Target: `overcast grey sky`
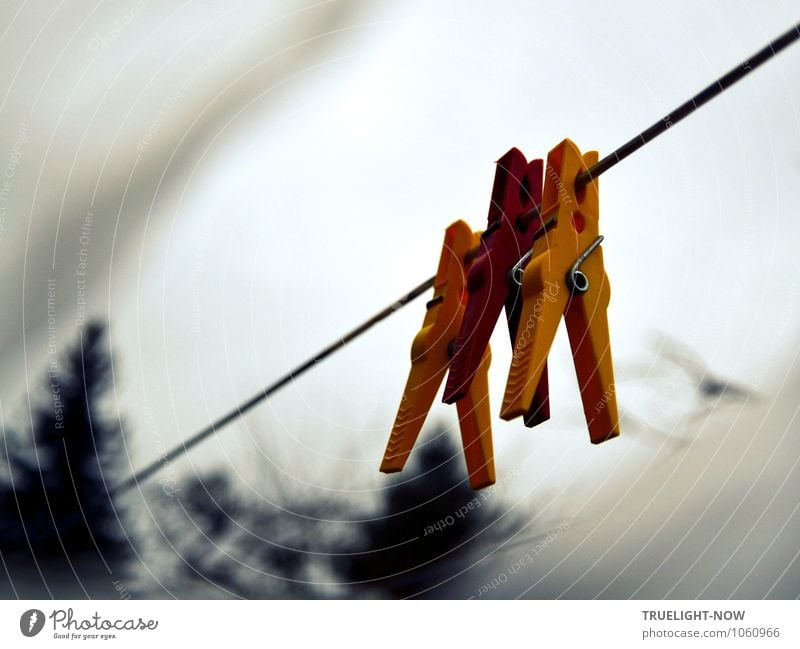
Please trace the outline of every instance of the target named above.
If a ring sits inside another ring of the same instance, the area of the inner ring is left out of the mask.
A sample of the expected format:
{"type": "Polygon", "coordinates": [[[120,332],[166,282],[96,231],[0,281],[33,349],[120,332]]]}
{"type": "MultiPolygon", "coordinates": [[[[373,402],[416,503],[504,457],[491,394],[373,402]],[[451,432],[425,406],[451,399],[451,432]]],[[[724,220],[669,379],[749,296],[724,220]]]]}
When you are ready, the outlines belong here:
{"type": "MultiPolygon", "coordinates": [[[[286,0],[259,9],[247,3],[107,2],[82,7],[10,1],[0,20],[5,72],[0,79],[0,165],[11,173],[0,224],[2,407],[6,421],[25,420],[25,394],[36,391],[48,359],[47,281],[56,280],[55,339],[59,350],[73,342],[82,313],[110,320],[120,409],[130,427],[131,465],[140,467],[433,273],[445,225],[460,217],[483,228],[496,159],[512,145],[537,158],[568,136],[583,149],[609,152],[800,19],[800,2],[436,2],[305,2],[286,0]]],[[[658,548],[626,585],[654,571],[674,539],[657,526],[666,511],[683,506],[681,521],[712,521],[693,549],[712,539],[745,491],[755,512],[785,488],[786,507],[768,512],[772,526],[798,532],[796,463],[797,409],[800,273],[795,254],[800,233],[800,46],[795,46],[603,177],[600,190],[605,259],[612,287],[610,317],[621,407],[628,420],[620,439],[597,448],[589,445],[564,332],[552,351],[553,421],[534,431],[497,419],[494,432],[498,473],[514,472],[507,490],[525,506],[533,497],[550,525],[581,511],[605,544],[622,523],[597,512],[648,512],[637,533],[658,548]],[[697,382],[672,362],[682,344],[685,356],[758,396],[755,406],[700,405],[697,382]],[[760,455],[746,446],[757,435],[760,455]],[[663,493],[664,480],[682,486],[663,493]]],[[[385,485],[377,468],[407,373],[409,346],[424,313],[421,299],[318,368],[185,460],[184,470],[222,464],[251,482],[260,444],[268,447],[259,469],[316,489],[368,491],[385,485]]],[[[510,355],[505,328],[497,327],[491,376],[493,410],[497,413],[510,355]]],[[[453,409],[436,404],[433,413],[455,425],[453,409]]],[[[674,581],[674,572],[650,592],[660,597],[674,581]]],[[[749,538],[751,556],[760,556],[767,544],[749,538]]],[[[773,563],[789,565],[783,549],[773,563]]],[[[683,593],[693,597],[709,579],[683,593]]],[[[546,595],[570,586],[559,581],[546,595]]],[[[599,563],[616,571],[615,558],[599,563]]]]}

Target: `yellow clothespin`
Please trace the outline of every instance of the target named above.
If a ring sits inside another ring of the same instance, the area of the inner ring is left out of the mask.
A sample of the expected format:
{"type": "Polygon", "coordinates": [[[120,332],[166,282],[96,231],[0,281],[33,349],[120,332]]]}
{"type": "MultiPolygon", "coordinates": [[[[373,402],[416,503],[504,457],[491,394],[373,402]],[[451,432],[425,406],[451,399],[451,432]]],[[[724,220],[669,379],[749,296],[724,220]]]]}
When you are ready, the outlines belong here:
{"type": "Polygon", "coordinates": [[[599,225],[599,200],[597,178],[580,188],[576,187],[575,179],[598,160],[597,152],[581,153],[573,142],[565,139],[549,153],[545,173],[543,197],[540,214],[545,233],[534,242],[530,261],[524,271],[522,282],[523,303],[501,415],[506,420],[524,415],[530,407],[543,372],[550,348],[562,315],[565,319],[591,441],[598,443],[619,435],[619,418],[616,399],[607,315],[611,288],[604,270],[599,225]]]}
{"type": "MultiPolygon", "coordinates": [[[[468,254],[480,241],[479,233],[473,232],[466,222],[458,220],[446,229],[438,270],[434,282],[434,296],[428,303],[422,328],[415,337],[411,351],[412,365],[380,470],[389,473],[400,471],[404,467],[449,366],[452,346],[460,331],[467,296],[466,281],[469,264],[468,254]]],[[[491,432],[491,420],[488,390],[488,370],[491,356],[488,345],[467,394],[456,403],[469,478],[472,488],[479,489],[495,483],[495,476],[491,432]]]]}

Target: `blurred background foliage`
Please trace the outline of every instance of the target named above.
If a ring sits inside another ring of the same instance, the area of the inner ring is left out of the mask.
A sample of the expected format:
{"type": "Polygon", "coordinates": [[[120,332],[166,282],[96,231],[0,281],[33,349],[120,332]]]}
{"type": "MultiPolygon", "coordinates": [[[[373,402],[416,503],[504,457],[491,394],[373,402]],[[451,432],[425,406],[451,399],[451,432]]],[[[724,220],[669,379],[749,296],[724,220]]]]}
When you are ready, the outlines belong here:
{"type": "MultiPolygon", "coordinates": [[[[125,591],[133,596],[164,596],[164,590],[181,597],[303,598],[326,597],[402,597],[443,595],[449,577],[468,566],[474,552],[510,537],[520,526],[486,491],[474,493],[469,486],[461,452],[446,429],[433,423],[406,470],[375,495],[371,508],[355,509],[344,495],[323,502],[300,492],[281,506],[252,494],[238,485],[235,477],[219,469],[202,476],[183,476],[180,489],[163,488],[166,482],[140,485],[149,495],[147,504],[132,505],[128,496],[108,497],[108,489],[126,478],[124,436],[133,434],[109,408],[114,390],[105,326],[97,321],[87,326],[78,342],[47,376],[28,431],[5,430],[1,486],[0,552],[11,573],[33,573],[39,564],[51,575],[69,567],[84,575],[83,588],[108,590],[92,566],[99,561],[110,576],[125,578],[125,591]],[[143,572],[139,563],[144,556],[153,565],[143,572]]],[[[44,575],[39,588],[47,589],[44,575]]]]}

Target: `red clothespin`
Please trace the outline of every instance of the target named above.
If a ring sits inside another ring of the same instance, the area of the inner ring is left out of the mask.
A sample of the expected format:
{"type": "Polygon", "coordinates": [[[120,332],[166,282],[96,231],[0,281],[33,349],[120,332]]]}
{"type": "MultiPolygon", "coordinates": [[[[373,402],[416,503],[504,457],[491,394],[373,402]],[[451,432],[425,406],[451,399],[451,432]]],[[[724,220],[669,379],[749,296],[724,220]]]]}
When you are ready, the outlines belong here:
{"type": "Polygon", "coordinates": [[[604,269],[599,226],[599,199],[597,178],[580,188],[576,187],[576,178],[599,160],[596,152],[581,153],[573,142],[565,140],[549,152],[540,219],[550,230],[533,244],[530,261],[525,269],[522,282],[523,305],[501,415],[504,420],[527,414],[535,396],[551,345],[562,316],[565,320],[591,441],[597,444],[620,434],[612,363],[607,313],[610,296],[610,286],[604,269]]]}
{"type": "MultiPolygon", "coordinates": [[[[535,220],[524,227],[518,222],[518,216],[529,211],[541,202],[543,162],[540,158],[529,162],[518,149],[512,148],[498,160],[489,211],[487,228],[481,238],[481,248],[469,271],[468,282],[469,297],[459,335],[455,347],[444,395],[445,403],[458,402],[468,391],[504,305],[512,345],[516,338],[521,306],[520,284],[517,278],[511,277],[511,271],[523,255],[531,249],[535,237],[542,232],[539,221],[535,220]]],[[[545,367],[529,408],[525,414],[525,425],[532,426],[549,419],[548,381],[545,367]]]]}
{"type": "MultiPolygon", "coordinates": [[[[437,273],[434,282],[434,297],[427,304],[427,310],[422,328],[415,337],[411,351],[412,366],[380,469],[383,473],[402,471],[450,364],[450,351],[461,327],[467,295],[466,279],[471,257],[470,252],[478,244],[479,238],[464,221],[456,221],[447,228],[437,273]]],[[[456,403],[469,478],[472,488],[479,489],[495,483],[495,476],[491,432],[491,418],[488,390],[488,370],[490,362],[490,351],[487,346],[483,351],[471,385],[462,398],[456,403]]]]}

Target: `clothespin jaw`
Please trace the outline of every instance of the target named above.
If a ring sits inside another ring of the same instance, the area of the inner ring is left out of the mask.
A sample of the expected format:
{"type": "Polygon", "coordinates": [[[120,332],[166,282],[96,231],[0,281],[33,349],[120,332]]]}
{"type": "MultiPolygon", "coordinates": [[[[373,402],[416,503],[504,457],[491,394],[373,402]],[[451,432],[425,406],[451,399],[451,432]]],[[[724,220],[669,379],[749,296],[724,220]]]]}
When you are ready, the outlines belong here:
{"type": "Polygon", "coordinates": [[[607,313],[610,296],[610,286],[604,270],[599,231],[599,199],[597,178],[576,192],[575,179],[598,160],[597,151],[582,155],[573,142],[565,139],[549,153],[547,164],[541,212],[542,223],[549,228],[545,236],[534,243],[531,260],[523,273],[522,287],[523,305],[500,417],[507,420],[525,414],[530,406],[543,373],[547,357],[562,316],[566,323],[591,442],[598,443],[619,435],[619,418],[616,400],[607,313]]]}
{"type": "MultiPolygon", "coordinates": [[[[482,237],[479,252],[470,268],[467,287],[469,295],[459,335],[457,339],[443,398],[446,403],[455,403],[467,394],[504,305],[512,345],[515,338],[519,320],[521,297],[518,284],[510,275],[511,270],[523,254],[531,248],[539,223],[533,222],[524,227],[518,221],[519,214],[530,210],[542,200],[543,161],[539,159],[528,162],[518,149],[512,148],[498,160],[489,211],[487,228],[482,237]]],[[[526,424],[533,425],[549,418],[547,378],[545,370],[530,410],[526,415],[526,424]]]]}
{"type": "MultiPolygon", "coordinates": [[[[384,473],[398,472],[404,467],[450,364],[450,352],[461,326],[466,298],[466,278],[469,265],[468,252],[478,244],[479,238],[464,221],[456,221],[447,228],[437,273],[434,282],[434,296],[428,303],[423,325],[412,343],[411,355],[412,365],[380,469],[384,473]]],[[[470,483],[476,489],[495,483],[491,433],[491,419],[488,392],[488,370],[490,353],[487,348],[475,385],[457,405],[470,483]]]]}

